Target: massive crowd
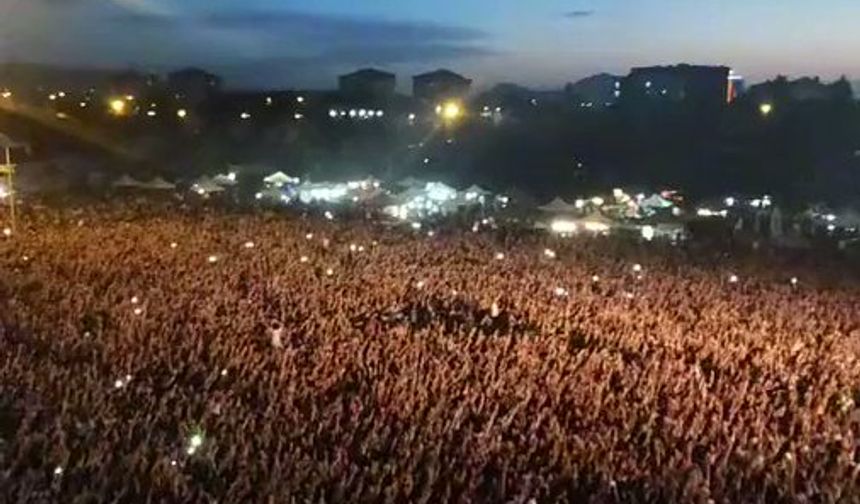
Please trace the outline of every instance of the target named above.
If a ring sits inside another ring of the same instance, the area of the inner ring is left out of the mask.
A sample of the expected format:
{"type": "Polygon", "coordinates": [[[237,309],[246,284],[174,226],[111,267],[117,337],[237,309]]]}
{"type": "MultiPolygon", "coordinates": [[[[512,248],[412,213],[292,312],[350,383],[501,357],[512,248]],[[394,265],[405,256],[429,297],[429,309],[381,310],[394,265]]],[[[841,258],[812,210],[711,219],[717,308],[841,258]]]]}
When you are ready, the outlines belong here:
{"type": "Polygon", "coordinates": [[[606,239],[557,239],[542,235],[444,230],[390,230],[373,223],[200,210],[122,208],[108,205],[76,210],[30,210],[12,237],[0,237],[0,497],[3,502],[330,502],[851,502],[860,499],[858,474],[860,291],[849,281],[823,284],[814,268],[720,258],[693,260],[678,249],[606,239]]]}

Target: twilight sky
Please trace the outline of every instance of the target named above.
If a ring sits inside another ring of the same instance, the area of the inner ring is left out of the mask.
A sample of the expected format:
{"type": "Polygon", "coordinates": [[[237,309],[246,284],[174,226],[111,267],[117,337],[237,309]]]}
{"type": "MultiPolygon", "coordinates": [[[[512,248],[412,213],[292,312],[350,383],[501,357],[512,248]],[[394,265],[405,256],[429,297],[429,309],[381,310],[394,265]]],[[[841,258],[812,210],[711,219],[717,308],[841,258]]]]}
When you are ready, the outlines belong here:
{"type": "Polygon", "coordinates": [[[596,72],[626,73],[631,66],[682,62],[730,65],[754,82],[781,73],[791,75],[815,74],[830,79],[842,74],[860,77],[860,0],[547,0],[0,0],[0,61],[16,60],[104,67],[131,67],[161,71],[189,63],[210,68],[226,77],[232,87],[334,87],[336,74],[368,64],[395,71],[404,90],[412,73],[445,66],[475,78],[479,87],[506,80],[537,87],[556,87],[596,72]]]}

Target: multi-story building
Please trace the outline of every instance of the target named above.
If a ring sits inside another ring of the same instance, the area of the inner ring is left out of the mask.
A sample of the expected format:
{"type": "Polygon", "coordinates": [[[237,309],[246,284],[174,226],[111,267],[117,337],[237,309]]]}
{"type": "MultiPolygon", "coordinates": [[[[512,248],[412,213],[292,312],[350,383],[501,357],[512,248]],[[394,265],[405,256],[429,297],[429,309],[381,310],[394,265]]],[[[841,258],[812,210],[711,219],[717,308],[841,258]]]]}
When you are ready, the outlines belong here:
{"type": "Polygon", "coordinates": [[[339,77],[339,91],[345,97],[356,99],[385,100],[394,96],[396,87],[396,77],[394,74],[374,69],[367,68],[359,70],[339,77]]]}
{"type": "Polygon", "coordinates": [[[722,66],[698,66],[682,64],[681,65],[634,68],[621,84],[621,93],[625,102],[657,101],[661,100],[711,106],[725,104],[729,93],[729,68],[722,66]]]}
{"type": "Polygon", "coordinates": [[[472,81],[458,74],[448,70],[441,69],[436,71],[414,76],[413,79],[413,94],[414,98],[428,102],[437,103],[453,99],[464,99],[469,93],[472,81]]]}

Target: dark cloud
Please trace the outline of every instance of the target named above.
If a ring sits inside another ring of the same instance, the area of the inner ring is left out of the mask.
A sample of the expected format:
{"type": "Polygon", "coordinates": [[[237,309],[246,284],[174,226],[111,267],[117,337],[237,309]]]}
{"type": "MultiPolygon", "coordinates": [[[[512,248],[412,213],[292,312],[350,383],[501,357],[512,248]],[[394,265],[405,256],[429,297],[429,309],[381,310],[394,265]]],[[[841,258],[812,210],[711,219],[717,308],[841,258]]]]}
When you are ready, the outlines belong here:
{"type": "Polygon", "coordinates": [[[564,13],[564,18],[575,19],[584,18],[593,16],[596,12],[593,10],[575,10],[564,13]]]}
{"type": "Polygon", "coordinates": [[[230,29],[271,29],[282,30],[289,33],[306,34],[310,33],[322,37],[354,38],[364,40],[382,38],[398,42],[423,41],[472,41],[486,38],[486,33],[470,28],[418,22],[380,20],[374,19],[304,13],[295,11],[243,11],[241,12],[215,13],[202,16],[198,19],[203,25],[215,28],[230,29]]]}

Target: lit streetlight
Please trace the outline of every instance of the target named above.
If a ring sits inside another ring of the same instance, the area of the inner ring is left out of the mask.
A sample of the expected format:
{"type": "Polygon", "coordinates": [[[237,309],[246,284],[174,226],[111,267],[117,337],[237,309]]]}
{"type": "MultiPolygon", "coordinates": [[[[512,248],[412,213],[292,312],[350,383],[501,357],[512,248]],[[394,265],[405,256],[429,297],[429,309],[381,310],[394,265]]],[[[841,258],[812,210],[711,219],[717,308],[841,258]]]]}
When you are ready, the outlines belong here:
{"type": "Polygon", "coordinates": [[[110,101],[109,105],[110,107],[110,111],[115,115],[120,116],[125,114],[126,110],[126,102],[122,99],[117,98],[110,101]]]}
{"type": "Polygon", "coordinates": [[[762,103],[759,107],[759,111],[763,116],[767,116],[771,114],[773,110],[773,105],[770,103],[762,103]]]}

